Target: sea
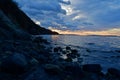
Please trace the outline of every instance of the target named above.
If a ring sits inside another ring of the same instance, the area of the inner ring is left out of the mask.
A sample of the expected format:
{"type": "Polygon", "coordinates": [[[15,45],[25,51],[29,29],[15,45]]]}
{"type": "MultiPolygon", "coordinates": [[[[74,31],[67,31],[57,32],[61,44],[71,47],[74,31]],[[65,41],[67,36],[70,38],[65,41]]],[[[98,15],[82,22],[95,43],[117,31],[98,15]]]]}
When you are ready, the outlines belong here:
{"type": "Polygon", "coordinates": [[[106,72],[108,68],[115,68],[120,69],[120,36],[93,36],[95,35],[91,36],[86,36],[70,35],[42,35],[43,38],[46,39],[50,42],[51,42],[52,46],[55,47],[61,46],[63,48],[67,46],[69,46],[74,49],[77,49],[80,55],[80,59],[81,58],[83,59],[81,64],[101,64],[101,65],[103,68],[103,72],[106,72]]]}

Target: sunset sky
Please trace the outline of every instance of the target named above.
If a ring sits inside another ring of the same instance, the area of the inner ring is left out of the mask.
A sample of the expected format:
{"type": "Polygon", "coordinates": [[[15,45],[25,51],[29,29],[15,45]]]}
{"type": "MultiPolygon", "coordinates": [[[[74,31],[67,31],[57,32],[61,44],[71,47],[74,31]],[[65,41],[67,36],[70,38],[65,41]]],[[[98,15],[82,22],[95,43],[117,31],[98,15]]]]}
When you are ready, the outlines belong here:
{"type": "Polygon", "coordinates": [[[37,24],[38,24],[44,27],[58,32],[62,34],[71,34],[88,35],[119,35],[120,37],[120,0],[15,0],[18,4],[21,9],[37,24]]]}

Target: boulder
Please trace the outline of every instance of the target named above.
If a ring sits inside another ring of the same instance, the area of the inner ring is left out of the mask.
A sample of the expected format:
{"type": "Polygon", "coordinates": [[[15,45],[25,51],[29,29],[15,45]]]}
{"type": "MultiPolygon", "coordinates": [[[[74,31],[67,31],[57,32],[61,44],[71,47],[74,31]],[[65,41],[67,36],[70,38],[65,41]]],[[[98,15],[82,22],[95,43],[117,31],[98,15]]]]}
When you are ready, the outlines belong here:
{"type": "Polygon", "coordinates": [[[55,74],[60,74],[62,72],[62,68],[61,70],[60,66],[53,64],[45,64],[44,69],[48,74],[57,75],[55,74]]]}
{"type": "Polygon", "coordinates": [[[95,73],[100,73],[102,69],[101,65],[99,64],[86,64],[82,66],[83,71],[95,73]]]}
{"type": "Polygon", "coordinates": [[[62,48],[60,47],[56,47],[52,50],[55,52],[62,52],[62,48]]]}
{"type": "Polygon", "coordinates": [[[72,49],[74,50],[71,50],[72,54],[78,54],[78,51],[76,49],[72,49]]]}
{"type": "Polygon", "coordinates": [[[79,78],[82,78],[85,76],[85,75],[81,67],[77,64],[71,63],[69,63],[63,66],[66,66],[64,67],[64,71],[69,75],[73,76],[75,80],[77,79],[75,78],[78,78],[77,80],[79,80],[79,78]]]}
{"type": "Polygon", "coordinates": [[[48,61],[48,57],[43,55],[38,55],[36,58],[36,60],[40,63],[47,63],[48,61]]]}
{"type": "Polygon", "coordinates": [[[67,46],[66,45],[66,50],[71,50],[71,47],[67,46]]]}
{"type": "Polygon", "coordinates": [[[109,74],[116,77],[119,77],[120,80],[120,70],[113,68],[109,68],[107,74],[109,74]]]}
{"type": "Polygon", "coordinates": [[[70,53],[71,54],[67,54],[68,59],[69,58],[73,58],[71,59],[77,58],[77,55],[70,53]]]}
{"type": "Polygon", "coordinates": [[[22,54],[18,53],[14,53],[2,61],[2,63],[0,67],[1,67],[2,72],[4,72],[14,74],[19,74],[24,73],[27,67],[28,67],[28,63],[25,56],[22,54]]]}
{"type": "Polygon", "coordinates": [[[65,61],[70,62],[74,61],[73,60],[71,57],[67,57],[69,58],[65,59],[65,61]]]}
{"type": "Polygon", "coordinates": [[[67,52],[66,51],[62,51],[62,54],[67,54],[67,52]]]}
{"type": "Polygon", "coordinates": [[[54,50],[54,52],[58,52],[58,48],[55,47],[54,50]]]}

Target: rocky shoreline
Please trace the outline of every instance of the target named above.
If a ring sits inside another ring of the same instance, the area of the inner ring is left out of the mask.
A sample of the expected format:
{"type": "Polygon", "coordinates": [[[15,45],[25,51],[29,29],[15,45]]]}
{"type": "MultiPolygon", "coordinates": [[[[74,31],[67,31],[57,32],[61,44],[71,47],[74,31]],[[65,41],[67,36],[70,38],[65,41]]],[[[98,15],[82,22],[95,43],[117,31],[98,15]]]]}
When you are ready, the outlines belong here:
{"type": "Polygon", "coordinates": [[[53,48],[47,40],[43,39],[40,37],[36,37],[36,38],[29,40],[1,40],[0,43],[0,53],[1,51],[0,58],[0,80],[120,80],[120,70],[118,70],[114,68],[109,68],[107,72],[105,73],[102,72],[102,68],[100,64],[81,64],[82,60],[80,57],[80,55],[76,49],[72,49],[72,47],[66,46],[65,48],[57,47],[53,48]],[[77,61],[74,61],[74,59],[77,59],[77,61]]]}

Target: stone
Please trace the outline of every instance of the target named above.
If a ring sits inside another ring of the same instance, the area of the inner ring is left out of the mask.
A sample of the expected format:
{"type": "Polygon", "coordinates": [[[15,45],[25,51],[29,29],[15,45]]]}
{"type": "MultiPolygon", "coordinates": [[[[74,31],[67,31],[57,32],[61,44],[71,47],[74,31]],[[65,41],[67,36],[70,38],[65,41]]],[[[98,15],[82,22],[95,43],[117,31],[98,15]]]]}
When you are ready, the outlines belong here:
{"type": "Polygon", "coordinates": [[[61,70],[60,66],[53,64],[45,64],[44,68],[46,72],[53,75],[60,74],[62,72],[62,68],[61,70]]]}
{"type": "Polygon", "coordinates": [[[69,58],[73,58],[71,59],[77,58],[77,55],[70,53],[71,54],[67,54],[68,59],[69,58]]]}
{"type": "Polygon", "coordinates": [[[72,54],[77,54],[79,52],[75,49],[71,50],[72,54]]]}
{"type": "Polygon", "coordinates": [[[69,64],[63,65],[65,66],[64,71],[67,71],[65,72],[75,77],[79,77],[80,78],[84,77],[84,73],[81,67],[77,64],[71,63],[67,63],[69,64]]]}
{"type": "Polygon", "coordinates": [[[83,71],[95,73],[100,73],[102,69],[101,65],[99,64],[86,64],[82,66],[83,71]]]}
{"type": "Polygon", "coordinates": [[[15,49],[13,45],[11,44],[7,44],[6,42],[6,45],[2,46],[2,51],[5,51],[3,52],[8,51],[14,51],[15,49]]]}
{"type": "Polygon", "coordinates": [[[17,53],[13,53],[13,55],[11,55],[2,61],[2,63],[0,67],[1,67],[2,72],[4,72],[14,74],[19,74],[24,73],[27,67],[28,67],[28,63],[25,56],[23,54],[17,53]]]}
{"type": "Polygon", "coordinates": [[[62,54],[67,54],[66,51],[62,51],[62,54]]]}
{"type": "Polygon", "coordinates": [[[43,55],[38,55],[36,58],[37,61],[39,61],[39,63],[44,63],[48,62],[48,57],[47,57],[43,55]]]}
{"type": "Polygon", "coordinates": [[[71,50],[71,47],[67,46],[66,45],[66,50],[71,50]]]}
{"type": "Polygon", "coordinates": [[[107,74],[109,74],[116,77],[119,77],[120,80],[120,70],[113,68],[109,68],[107,74]]]}
{"type": "Polygon", "coordinates": [[[53,51],[56,52],[58,52],[58,48],[56,46],[53,51]]]}
{"type": "Polygon", "coordinates": [[[60,47],[55,47],[53,51],[56,52],[62,52],[62,48],[60,47]]]}
{"type": "Polygon", "coordinates": [[[120,53],[120,50],[116,50],[116,52],[120,53]]]}
{"type": "Polygon", "coordinates": [[[30,60],[30,64],[34,66],[34,65],[38,65],[39,63],[39,61],[37,59],[33,58],[30,60]]]}
{"type": "Polygon", "coordinates": [[[95,43],[88,43],[88,45],[95,45],[95,43]]]}
{"type": "Polygon", "coordinates": [[[89,49],[87,49],[85,50],[89,53],[93,52],[89,49]]]}
{"type": "Polygon", "coordinates": [[[62,52],[62,48],[61,47],[57,47],[60,52],[62,52]]]}
{"type": "Polygon", "coordinates": [[[69,58],[65,59],[65,61],[70,62],[74,61],[71,59],[73,58],[67,57],[69,58]]]}

